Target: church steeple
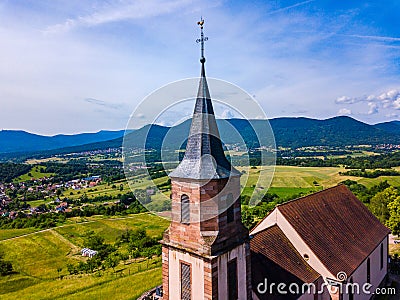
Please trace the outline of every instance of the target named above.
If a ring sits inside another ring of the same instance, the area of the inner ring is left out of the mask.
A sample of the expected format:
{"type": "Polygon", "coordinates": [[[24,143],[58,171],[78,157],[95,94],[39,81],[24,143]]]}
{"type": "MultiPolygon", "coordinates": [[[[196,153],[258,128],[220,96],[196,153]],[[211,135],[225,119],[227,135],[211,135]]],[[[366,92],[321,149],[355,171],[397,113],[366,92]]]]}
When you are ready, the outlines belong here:
{"type": "Polygon", "coordinates": [[[181,300],[251,299],[251,279],[249,237],[249,233],[241,221],[240,183],[240,172],[233,168],[225,156],[215,117],[205,72],[204,41],[208,39],[203,34],[203,20],[197,23],[201,28],[201,38],[197,40],[201,43],[201,73],[191,127],[184,158],[175,170],[169,174],[171,178],[171,224],[164,234],[161,242],[163,246],[163,300],[181,300]]]}
{"type": "Polygon", "coordinates": [[[196,100],[189,136],[187,142],[186,151],[183,159],[179,165],[174,171],[170,173],[170,177],[186,178],[193,179],[213,179],[226,178],[234,176],[240,176],[240,172],[235,169],[226,158],[224,152],[218,129],[205,73],[204,43],[208,38],[204,37],[203,30],[204,19],[198,22],[201,29],[201,38],[197,40],[201,45],[201,56],[200,60],[201,66],[201,73],[196,100]]]}

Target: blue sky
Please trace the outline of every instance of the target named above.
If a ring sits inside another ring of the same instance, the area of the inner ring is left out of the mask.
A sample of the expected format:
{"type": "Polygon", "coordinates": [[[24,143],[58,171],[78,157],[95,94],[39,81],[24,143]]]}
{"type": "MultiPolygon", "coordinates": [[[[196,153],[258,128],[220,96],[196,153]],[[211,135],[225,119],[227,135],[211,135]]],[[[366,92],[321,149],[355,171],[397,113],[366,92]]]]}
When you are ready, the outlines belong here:
{"type": "Polygon", "coordinates": [[[0,129],[20,129],[43,134],[70,133],[124,128],[131,113],[143,98],[154,90],[170,82],[199,75],[199,49],[195,41],[199,34],[196,22],[202,15],[206,21],[205,32],[209,39],[206,45],[207,75],[234,83],[249,92],[262,106],[268,117],[299,116],[326,118],[338,115],[349,115],[357,119],[370,123],[400,119],[400,36],[399,1],[325,1],[321,0],[297,1],[254,1],[124,0],[102,1],[54,0],[0,0],[0,37],[2,41],[0,49],[0,129]]]}

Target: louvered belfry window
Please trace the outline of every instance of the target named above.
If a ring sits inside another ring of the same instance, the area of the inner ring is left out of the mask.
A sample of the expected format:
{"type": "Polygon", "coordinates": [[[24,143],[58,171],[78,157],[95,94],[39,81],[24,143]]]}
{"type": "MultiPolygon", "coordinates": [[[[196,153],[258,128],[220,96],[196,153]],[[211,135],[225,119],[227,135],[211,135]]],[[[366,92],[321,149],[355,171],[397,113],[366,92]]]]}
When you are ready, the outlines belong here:
{"type": "Polygon", "coordinates": [[[190,204],[189,197],[185,194],[181,196],[181,223],[188,224],[190,223],[190,204]]]}
{"type": "Polygon", "coordinates": [[[181,300],[191,300],[191,266],[185,263],[181,263],[181,300]]]}

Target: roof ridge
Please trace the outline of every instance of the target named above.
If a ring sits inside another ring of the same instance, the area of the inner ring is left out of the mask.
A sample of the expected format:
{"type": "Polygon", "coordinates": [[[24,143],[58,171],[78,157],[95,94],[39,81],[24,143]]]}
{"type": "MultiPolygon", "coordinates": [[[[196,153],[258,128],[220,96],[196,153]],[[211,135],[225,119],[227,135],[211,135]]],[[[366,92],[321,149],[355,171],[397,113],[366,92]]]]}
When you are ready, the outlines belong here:
{"type": "Polygon", "coordinates": [[[253,234],[250,234],[250,236],[254,236],[253,237],[258,234],[263,232],[274,227],[275,226],[276,226],[280,229],[279,225],[276,223],[272,224],[272,225],[261,230],[253,234]]]}

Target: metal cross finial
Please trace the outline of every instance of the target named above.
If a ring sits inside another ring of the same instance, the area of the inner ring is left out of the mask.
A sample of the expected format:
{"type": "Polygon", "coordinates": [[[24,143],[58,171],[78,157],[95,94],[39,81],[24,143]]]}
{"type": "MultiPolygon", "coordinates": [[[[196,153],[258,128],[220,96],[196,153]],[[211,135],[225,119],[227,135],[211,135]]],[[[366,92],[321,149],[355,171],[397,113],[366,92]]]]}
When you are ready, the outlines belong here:
{"type": "Polygon", "coordinates": [[[203,30],[204,20],[201,16],[201,20],[196,23],[200,26],[201,32],[201,38],[196,40],[197,43],[201,43],[201,57],[200,61],[203,65],[205,63],[204,50],[204,42],[208,40],[208,37],[204,37],[203,30]]]}

